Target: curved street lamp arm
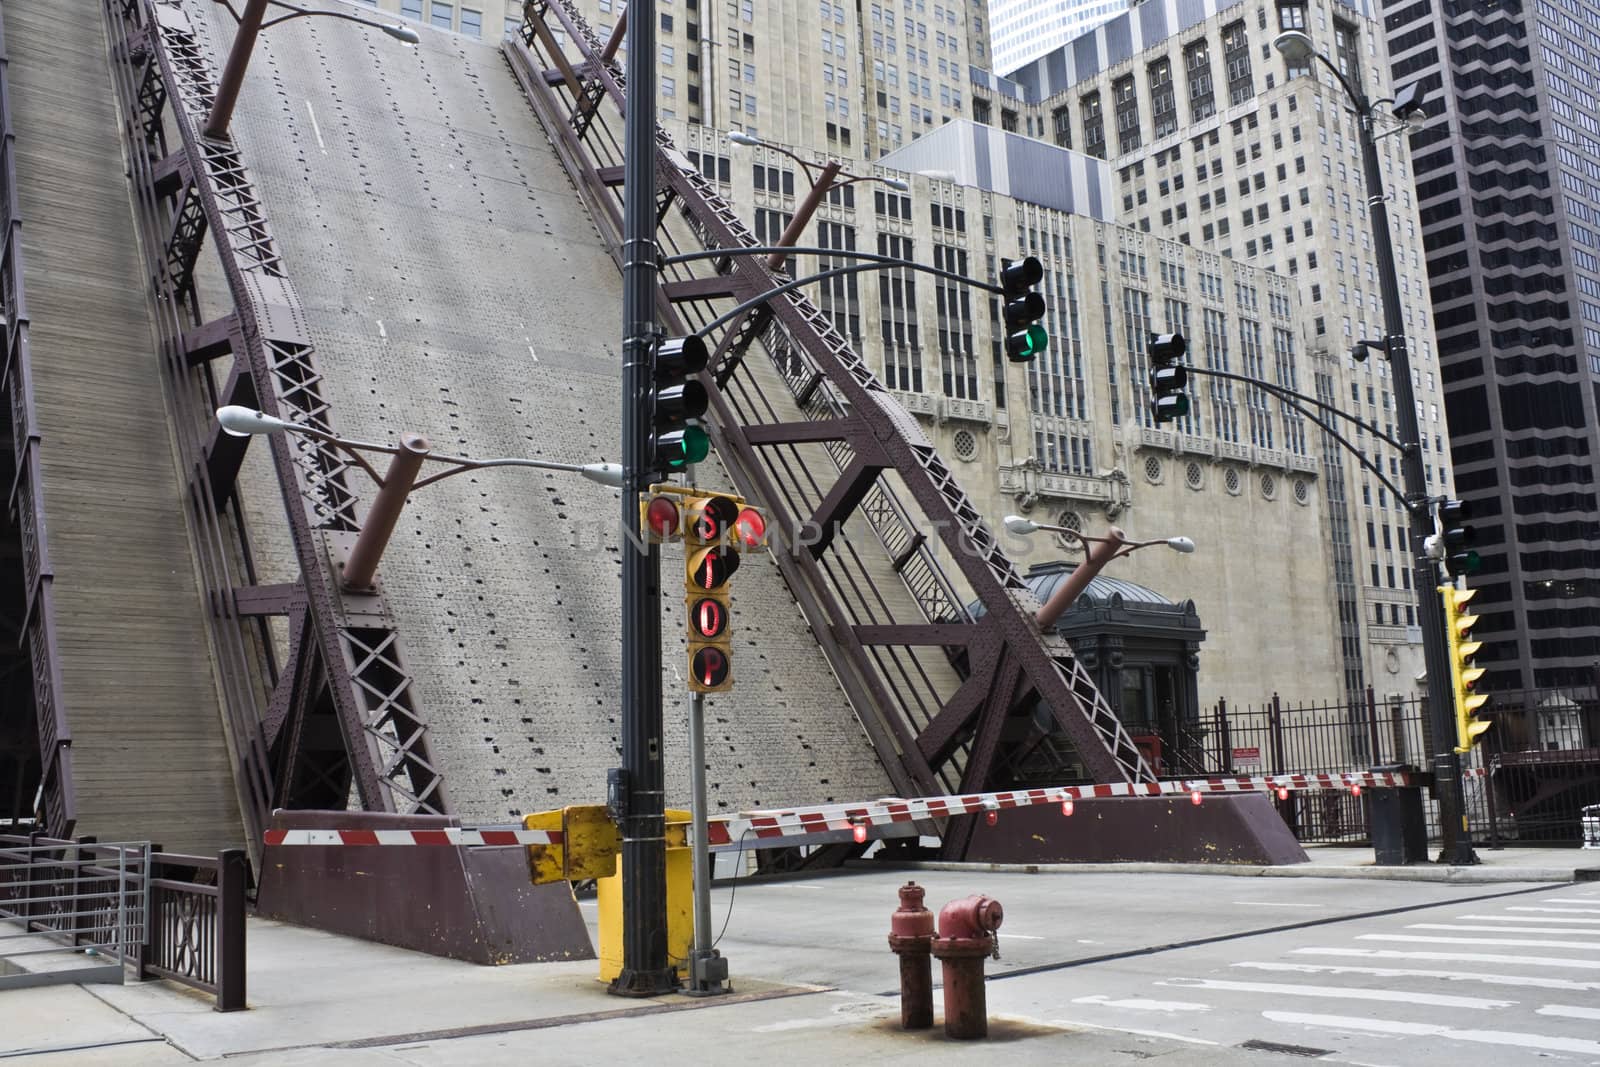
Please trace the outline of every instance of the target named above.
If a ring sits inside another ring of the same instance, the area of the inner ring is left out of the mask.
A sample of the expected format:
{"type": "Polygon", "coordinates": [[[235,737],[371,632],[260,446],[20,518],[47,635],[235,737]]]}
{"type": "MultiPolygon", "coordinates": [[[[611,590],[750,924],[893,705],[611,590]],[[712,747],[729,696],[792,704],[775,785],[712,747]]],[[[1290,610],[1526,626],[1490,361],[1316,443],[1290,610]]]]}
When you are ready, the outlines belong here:
{"type": "Polygon", "coordinates": [[[1349,421],[1403,452],[1408,447],[1395,438],[1362,419],[1346,412],[1331,403],[1291,390],[1283,386],[1247,376],[1224,371],[1190,365],[1185,365],[1185,369],[1192,373],[1239,381],[1273,393],[1283,399],[1290,398],[1313,405],[1349,421]]]}
{"type": "MultiPolygon", "coordinates": [[[[322,16],[346,20],[377,29],[385,29],[386,25],[351,13],[328,10],[315,10],[306,8],[281,0],[268,0],[269,6],[286,9],[291,13],[261,22],[261,30],[291,19],[306,16],[322,16]]],[[[231,0],[214,0],[226,8],[237,22],[242,22],[242,15],[235,9],[231,0]]]]}
{"type": "MultiPolygon", "coordinates": [[[[999,287],[977,282],[971,278],[951,272],[889,257],[852,253],[847,258],[868,258],[873,261],[839,267],[783,283],[739,304],[695,332],[696,336],[704,336],[742,314],[776,297],[806,285],[838,276],[895,267],[902,267],[933,275],[992,292],[1002,292],[999,287]]],[[[746,249],[747,252],[765,252],[769,249],[746,249]]],[[[815,250],[799,249],[805,253],[815,250]]]]}
{"type": "Polygon", "coordinates": [[[484,468],[499,467],[520,467],[583,473],[585,465],[521,458],[505,458],[478,460],[465,457],[430,454],[423,461],[449,464],[451,469],[417,480],[413,487],[413,491],[461,473],[484,468]]]}
{"type": "MultiPolygon", "coordinates": [[[[1316,424],[1354,456],[1361,465],[1365,468],[1400,501],[1407,501],[1407,497],[1383,472],[1379,466],[1368,460],[1362,451],[1358,449],[1329,423],[1300,405],[1289,395],[1278,393],[1279,399],[1284,403],[1316,424]]],[[[1274,391],[1273,387],[1255,383],[1270,392],[1274,391]]]]}
{"type": "Polygon", "coordinates": [[[1339,70],[1335,63],[1320,51],[1313,49],[1312,55],[1332,72],[1350,99],[1360,117],[1364,119],[1370,118],[1372,111],[1372,104],[1351,83],[1343,72],[1339,70]]]}

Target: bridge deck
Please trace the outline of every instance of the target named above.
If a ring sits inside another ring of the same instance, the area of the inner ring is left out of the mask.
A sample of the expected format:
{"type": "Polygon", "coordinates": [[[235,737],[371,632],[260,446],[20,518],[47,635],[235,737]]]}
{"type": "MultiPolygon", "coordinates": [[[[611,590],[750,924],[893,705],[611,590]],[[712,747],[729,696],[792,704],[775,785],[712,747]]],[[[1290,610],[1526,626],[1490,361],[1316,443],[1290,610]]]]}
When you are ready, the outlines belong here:
{"type": "Polygon", "coordinates": [[[169,439],[120,143],[99,4],[12,0],[6,4],[26,272],[49,543],[54,566],[64,697],[74,742],[80,832],[111,839],[153,837],[172,850],[206,850],[239,843],[242,832],[185,526],[183,494],[169,439]]]}

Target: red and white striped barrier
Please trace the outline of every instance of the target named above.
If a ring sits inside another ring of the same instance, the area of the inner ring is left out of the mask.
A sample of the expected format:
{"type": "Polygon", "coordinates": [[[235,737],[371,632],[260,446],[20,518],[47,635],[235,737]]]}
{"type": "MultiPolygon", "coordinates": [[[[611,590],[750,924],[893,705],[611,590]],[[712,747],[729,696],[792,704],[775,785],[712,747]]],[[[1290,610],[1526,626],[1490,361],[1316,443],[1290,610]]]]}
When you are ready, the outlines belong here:
{"type": "Polygon", "coordinates": [[[1271,791],[1304,792],[1406,786],[1413,784],[1408,773],[1349,772],[1340,774],[1294,774],[1138,783],[1110,783],[903,800],[887,799],[861,804],[839,804],[802,808],[745,812],[714,820],[708,826],[708,839],[712,849],[737,847],[742,840],[799,837],[815,834],[852,832],[865,828],[868,836],[896,836],[872,831],[897,826],[904,836],[914,832],[906,825],[956,815],[983,813],[1042,804],[1061,804],[1066,812],[1077,800],[1125,797],[1189,796],[1199,804],[1205,795],[1271,791]]]}
{"type": "MultiPolygon", "coordinates": [[[[1045,804],[1059,804],[1067,815],[1078,800],[1126,797],[1189,796],[1196,805],[1207,795],[1256,792],[1359,791],[1365,788],[1405,787],[1415,784],[1405,772],[1348,772],[1340,774],[1293,774],[1137,783],[1111,783],[909,799],[887,798],[869,802],[751,811],[713,818],[708,823],[708,845],[713,851],[745,848],[752,838],[770,845],[777,839],[851,835],[856,840],[938,833],[933,820],[1045,804]]],[[[416,830],[369,830],[305,829],[265,831],[266,845],[390,845],[499,846],[561,844],[563,833],[510,826],[416,830]]]]}
{"type": "Polygon", "coordinates": [[[267,830],[264,835],[265,845],[352,845],[357,846],[390,845],[414,846],[422,845],[463,846],[487,845],[493,846],[561,844],[564,836],[560,831],[528,830],[517,827],[482,827],[476,828],[449,827],[437,829],[413,830],[369,830],[311,829],[267,830]]]}

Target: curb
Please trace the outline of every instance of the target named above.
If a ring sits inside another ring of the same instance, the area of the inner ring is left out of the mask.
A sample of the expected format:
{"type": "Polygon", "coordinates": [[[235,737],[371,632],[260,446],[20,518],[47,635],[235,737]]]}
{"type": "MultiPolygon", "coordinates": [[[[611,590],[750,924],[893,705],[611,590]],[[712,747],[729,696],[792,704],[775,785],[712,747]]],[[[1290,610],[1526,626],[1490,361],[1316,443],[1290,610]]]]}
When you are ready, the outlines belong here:
{"type": "Polygon", "coordinates": [[[1318,866],[1310,863],[1291,866],[1267,866],[1140,862],[1116,863],[1051,863],[1039,864],[973,863],[950,861],[905,861],[889,862],[862,860],[845,865],[857,869],[886,869],[970,871],[1052,874],[1156,873],[1251,877],[1370,879],[1459,884],[1492,884],[1538,882],[1561,883],[1600,881],[1600,866],[1583,868],[1549,867],[1463,867],[1420,865],[1388,867],[1364,866],[1318,866]]]}

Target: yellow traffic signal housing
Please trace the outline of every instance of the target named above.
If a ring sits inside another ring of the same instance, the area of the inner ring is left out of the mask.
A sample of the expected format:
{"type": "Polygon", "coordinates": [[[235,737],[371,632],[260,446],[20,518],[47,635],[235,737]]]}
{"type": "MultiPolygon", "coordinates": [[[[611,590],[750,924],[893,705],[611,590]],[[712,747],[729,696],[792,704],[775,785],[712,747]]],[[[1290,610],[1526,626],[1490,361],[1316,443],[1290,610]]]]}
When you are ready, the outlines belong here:
{"type": "Polygon", "coordinates": [[[1465,610],[1477,591],[1444,585],[1437,588],[1443,599],[1451,674],[1452,694],[1457,730],[1457,743],[1454,749],[1459,753],[1466,753],[1491,726],[1491,720],[1477,717],[1477,713],[1489,700],[1488,695],[1474,692],[1474,687],[1486,672],[1472,663],[1473,656],[1482,648],[1482,642],[1471,639],[1471,629],[1479,619],[1465,610]]]}
{"type": "Polygon", "coordinates": [[[715,545],[707,547],[690,549],[686,555],[686,577],[685,586],[688,628],[688,684],[692,691],[704,693],[725,691],[732,688],[731,661],[731,590],[728,580],[740,561],[738,556],[729,546],[715,545]]]}

